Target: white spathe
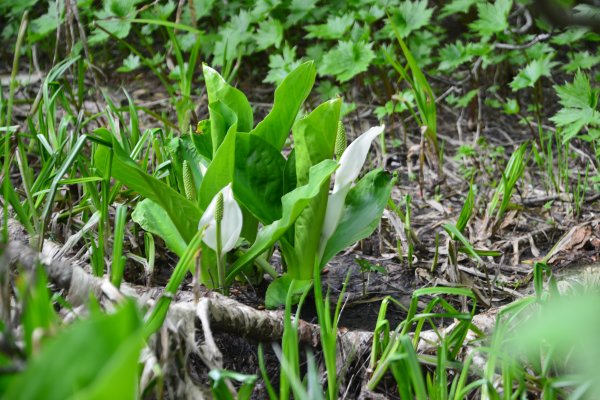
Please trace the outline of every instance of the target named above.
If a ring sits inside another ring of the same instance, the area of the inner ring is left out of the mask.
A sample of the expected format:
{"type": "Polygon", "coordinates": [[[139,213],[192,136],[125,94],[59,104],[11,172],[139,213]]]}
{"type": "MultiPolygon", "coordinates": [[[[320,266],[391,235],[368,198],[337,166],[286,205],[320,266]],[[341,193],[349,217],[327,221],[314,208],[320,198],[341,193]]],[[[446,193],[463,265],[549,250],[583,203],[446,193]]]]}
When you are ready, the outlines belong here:
{"type": "Polygon", "coordinates": [[[340,165],[335,174],[334,188],[328,199],[327,208],[323,227],[321,235],[321,242],[320,255],[322,255],[328,240],[333,234],[341,219],[347,194],[351,188],[354,181],[358,176],[366,160],[372,141],[384,131],[385,125],[375,127],[371,128],[361,135],[349,145],[342,155],[339,162],[340,165]]]}
{"type": "Polygon", "coordinates": [[[206,227],[204,232],[203,241],[212,249],[217,251],[217,244],[216,221],[215,217],[217,198],[221,192],[223,195],[223,202],[224,206],[223,213],[223,218],[221,222],[221,234],[222,252],[221,256],[234,248],[240,236],[243,222],[242,212],[238,204],[234,199],[231,184],[223,188],[220,192],[215,195],[199,221],[199,229],[206,227]]]}

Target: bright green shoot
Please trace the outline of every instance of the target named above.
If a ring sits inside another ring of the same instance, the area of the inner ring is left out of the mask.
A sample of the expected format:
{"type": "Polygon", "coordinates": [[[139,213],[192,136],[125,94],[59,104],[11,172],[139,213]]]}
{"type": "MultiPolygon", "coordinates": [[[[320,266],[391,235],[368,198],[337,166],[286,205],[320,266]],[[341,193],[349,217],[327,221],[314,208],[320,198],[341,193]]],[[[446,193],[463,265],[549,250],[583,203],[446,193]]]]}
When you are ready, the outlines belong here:
{"type": "MultiPolygon", "coordinates": [[[[463,344],[468,331],[473,328],[471,320],[475,312],[475,296],[470,290],[461,288],[428,288],[415,291],[406,319],[395,330],[391,332],[390,323],[386,318],[387,310],[391,303],[400,304],[388,297],[382,302],[375,330],[369,368],[374,371],[367,385],[370,390],[374,390],[385,374],[390,370],[396,381],[401,398],[416,398],[420,399],[435,398],[448,398],[448,389],[446,379],[446,367],[452,364],[457,364],[455,360],[463,344]],[[455,328],[444,337],[440,336],[440,350],[442,354],[438,356],[436,375],[437,379],[435,383],[425,381],[420,365],[426,359],[417,355],[415,350],[425,323],[429,323],[432,329],[437,332],[438,328],[434,320],[448,317],[455,318],[458,322],[455,328]],[[471,299],[473,306],[469,313],[461,313],[448,302],[438,295],[464,296],[471,299]],[[424,296],[435,296],[427,305],[425,309],[419,313],[417,309],[418,302],[424,296]],[[414,338],[412,342],[408,333],[414,330],[414,338]],[[435,311],[441,307],[441,312],[435,311]]],[[[469,372],[468,367],[463,369],[461,377],[452,384],[455,393],[463,387],[469,372]]],[[[454,399],[462,398],[455,395],[454,399]]]]}
{"type": "Polygon", "coordinates": [[[513,152],[503,173],[502,179],[495,192],[487,208],[485,217],[488,222],[494,219],[494,225],[501,221],[510,204],[511,197],[517,182],[522,175],[524,171],[526,163],[525,159],[528,143],[523,143],[517,150],[513,152]]]}
{"type": "Polygon", "coordinates": [[[337,350],[338,325],[345,293],[350,276],[350,272],[348,272],[338,299],[333,316],[331,313],[331,307],[329,297],[329,292],[324,298],[322,292],[320,274],[320,268],[318,264],[315,264],[315,273],[314,286],[315,304],[320,328],[321,342],[327,377],[327,399],[332,400],[339,398],[338,391],[337,368],[336,360],[337,350]]]}
{"type": "Polygon", "coordinates": [[[415,58],[402,38],[392,18],[387,18],[392,26],[395,36],[407,61],[406,68],[384,49],[384,54],[387,60],[409,86],[416,102],[419,115],[415,114],[409,106],[409,109],[421,128],[423,133],[433,149],[438,165],[438,172],[441,171],[442,154],[441,154],[437,136],[437,109],[435,96],[423,72],[419,66],[415,58]]]}

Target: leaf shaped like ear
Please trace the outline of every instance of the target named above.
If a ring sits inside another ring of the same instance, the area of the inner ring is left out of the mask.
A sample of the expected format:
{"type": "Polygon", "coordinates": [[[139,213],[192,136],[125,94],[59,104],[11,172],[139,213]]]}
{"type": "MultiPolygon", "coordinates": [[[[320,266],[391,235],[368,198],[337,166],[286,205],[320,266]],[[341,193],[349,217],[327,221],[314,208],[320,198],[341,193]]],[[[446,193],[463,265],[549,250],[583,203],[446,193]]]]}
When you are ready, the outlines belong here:
{"type": "Polygon", "coordinates": [[[341,219],[332,235],[325,244],[320,263],[322,267],[338,253],[358,241],[370,236],[377,226],[380,220],[391,193],[396,179],[381,169],[376,169],[367,174],[350,190],[346,196],[341,219]]]}
{"type": "Polygon", "coordinates": [[[237,117],[239,131],[248,132],[253,128],[253,111],[245,95],[239,90],[231,86],[221,77],[217,71],[203,63],[203,71],[209,104],[220,101],[233,110],[237,117]]]}

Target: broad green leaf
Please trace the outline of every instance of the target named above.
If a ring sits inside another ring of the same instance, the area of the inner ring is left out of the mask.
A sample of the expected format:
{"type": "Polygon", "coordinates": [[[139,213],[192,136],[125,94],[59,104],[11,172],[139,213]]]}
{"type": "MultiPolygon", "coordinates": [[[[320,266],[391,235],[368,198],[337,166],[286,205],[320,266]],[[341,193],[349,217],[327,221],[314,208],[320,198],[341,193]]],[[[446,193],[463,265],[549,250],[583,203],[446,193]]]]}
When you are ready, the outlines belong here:
{"type": "Polygon", "coordinates": [[[199,154],[207,160],[212,160],[213,156],[212,140],[211,127],[210,129],[211,121],[209,120],[202,120],[197,124],[196,132],[191,134],[191,138],[195,147],[199,154]]]}
{"type": "Polygon", "coordinates": [[[261,22],[255,33],[254,38],[257,44],[257,50],[263,50],[273,46],[278,49],[283,39],[283,27],[280,21],[276,19],[269,18],[261,22]]]}
{"type": "Polygon", "coordinates": [[[294,148],[297,182],[298,185],[303,185],[307,183],[309,175],[310,168],[315,165],[326,159],[331,159],[333,156],[338,125],[341,107],[341,99],[337,98],[323,103],[305,117],[297,121],[293,127],[294,148]]]}
{"type": "Polygon", "coordinates": [[[575,76],[572,83],[568,83],[554,86],[562,107],[550,120],[563,129],[563,143],[565,143],[574,137],[587,125],[600,126],[600,112],[598,109],[598,101],[600,90],[591,87],[588,77],[579,70],[575,76]]]}
{"type": "Polygon", "coordinates": [[[577,52],[571,55],[570,54],[569,63],[561,68],[567,72],[572,73],[578,70],[585,70],[590,69],[600,64],[600,54],[591,55],[588,51],[577,52]]]}
{"type": "Polygon", "coordinates": [[[236,260],[227,276],[227,283],[230,283],[235,277],[241,268],[263,253],[277,241],[294,223],[300,214],[313,198],[319,194],[324,183],[329,181],[331,175],[337,167],[337,163],[333,160],[325,160],[311,169],[308,183],[283,196],[282,201],[282,218],[264,227],[260,230],[254,243],[250,248],[243,256],[236,260]]]}
{"type": "Polygon", "coordinates": [[[138,203],[131,216],[133,221],[140,225],[144,230],[159,236],[164,240],[169,249],[181,257],[187,246],[187,244],[165,210],[152,200],[145,199],[138,203]]]}
{"type": "Polygon", "coordinates": [[[441,61],[438,68],[443,71],[450,71],[454,70],[461,65],[472,60],[475,55],[468,51],[468,43],[466,46],[460,41],[456,41],[455,43],[451,43],[446,45],[440,49],[439,54],[441,61]]]}
{"type": "Polygon", "coordinates": [[[200,187],[199,198],[200,196],[200,205],[202,209],[206,209],[212,199],[219,191],[233,180],[235,164],[235,148],[237,128],[237,122],[230,126],[226,135],[220,146],[217,150],[212,161],[209,165],[200,187]]]}
{"type": "Polygon", "coordinates": [[[341,16],[330,16],[325,24],[313,25],[307,25],[304,29],[309,32],[305,37],[309,39],[312,38],[329,39],[327,40],[336,39],[341,39],[355,21],[354,15],[346,14],[341,16]]]}
{"type": "Polygon", "coordinates": [[[30,28],[29,40],[36,41],[47,37],[47,35],[56,30],[59,25],[63,22],[64,16],[64,2],[63,2],[57,0],[48,2],[48,10],[46,13],[31,21],[30,28]]]}
{"type": "Polygon", "coordinates": [[[253,126],[253,111],[245,95],[239,90],[231,86],[213,69],[203,63],[203,70],[209,103],[220,101],[232,109],[237,116],[238,120],[238,131],[247,132],[251,130],[253,126]]]}
{"type": "Polygon", "coordinates": [[[122,72],[124,73],[131,72],[137,69],[141,66],[140,57],[134,54],[131,54],[123,60],[123,62],[122,66],[117,69],[117,72],[122,72]]]}
{"type": "Polygon", "coordinates": [[[296,58],[296,47],[289,47],[287,44],[283,46],[281,54],[273,54],[269,55],[269,72],[263,82],[272,83],[278,85],[293,71],[301,65],[301,61],[296,58]]]}
{"type": "Polygon", "coordinates": [[[127,37],[131,29],[131,19],[135,17],[136,11],[134,2],[130,0],[105,0],[103,9],[95,13],[96,24],[104,29],[95,28],[92,32],[92,34],[89,38],[89,44],[94,45],[100,43],[108,39],[110,36],[106,31],[110,32],[111,34],[120,39],[127,37]]]}
{"type": "Polygon", "coordinates": [[[284,168],[283,187],[283,194],[287,193],[293,190],[297,187],[296,160],[295,152],[293,148],[288,157],[284,168]]]}
{"type": "Polygon", "coordinates": [[[110,171],[112,176],[138,194],[153,201],[163,208],[179,232],[181,236],[186,242],[190,240],[197,230],[197,225],[202,213],[196,204],[186,199],[186,197],[176,191],[163,182],[153,177],[139,167],[125,152],[113,135],[107,140],[112,141],[112,150],[104,146],[98,146],[94,158],[96,167],[102,174],[109,167],[108,163],[112,160],[110,171]]]}
{"type": "Polygon", "coordinates": [[[338,253],[354,243],[371,235],[378,224],[384,209],[388,201],[395,179],[391,178],[387,173],[380,169],[376,169],[367,174],[351,189],[346,198],[343,216],[335,232],[328,241],[321,260],[322,267],[338,253]]]}
{"type": "Polygon", "coordinates": [[[212,148],[213,153],[211,158],[214,158],[221,144],[231,128],[235,125],[237,131],[238,119],[234,111],[221,101],[217,100],[209,104],[210,124],[210,132],[212,148]]]}
{"type": "Polygon", "coordinates": [[[281,198],[283,194],[283,171],[285,167],[286,161],[279,151],[256,135],[238,132],[235,147],[235,169],[233,183],[233,188],[235,196],[248,210],[264,224],[269,224],[281,217],[281,198]]]}
{"type": "Polygon", "coordinates": [[[427,8],[428,0],[417,0],[415,1],[402,1],[394,12],[391,17],[393,22],[402,38],[406,38],[408,36],[414,31],[421,29],[429,23],[433,12],[433,8],[427,8]]]}
{"type": "MultiPolygon", "coordinates": [[[[283,147],[302,104],[309,94],[314,83],[316,72],[313,62],[309,61],[301,65],[287,76],[275,91],[273,108],[262,122],[261,121],[251,133],[256,134],[270,144],[276,149],[280,151],[283,147]]],[[[240,131],[246,131],[240,126],[240,131]]]]}
{"type": "Polygon", "coordinates": [[[242,8],[238,13],[231,16],[229,22],[220,25],[216,37],[221,39],[214,44],[213,55],[213,62],[222,65],[224,61],[233,61],[235,58],[248,52],[248,45],[252,42],[253,32],[250,25],[254,22],[250,12],[242,8]]]}
{"type": "Polygon", "coordinates": [[[467,13],[472,6],[476,4],[478,0],[453,0],[443,6],[439,17],[442,18],[446,17],[446,16],[458,13],[467,13]]]}
{"type": "Polygon", "coordinates": [[[289,274],[286,274],[276,279],[268,286],[265,296],[265,307],[268,309],[274,309],[285,304],[290,289],[292,290],[291,297],[291,304],[297,304],[303,293],[312,285],[313,281],[312,279],[302,280],[293,279],[289,274]]]}
{"type": "Polygon", "coordinates": [[[555,62],[551,62],[552,56],[547,56],[534,60],[529,63],[522,69],[519,72],[510,84],[511,88],[515,91],[529,87],[534,87],[535,83],[542,77],[551,77],[551,69],[559,63],[555,62]]]}
{"type": "Polygon", "coordinates": [[[486,2],[477,2],[478,20],[470,24],[469,27],[483,37],[488,37],[494,34],[502,32],[508,28],[508,16],[512,6],[512,0],[497,0],[492,4],[486,1],[486,2]]]}
{"type": "MultiPolygon", "coordinates": [[[[341,105],[341,98],[323,103],[307,116],[294,124],[293,133],[295,148],[295,158],[297,181],[298,187],[308,182],[310,168],[325,160],[333,158],[341,105]]],[[[287,265],[289,274],[295,279],[308,279],[312,278],[315,257],[319,247],[323,223],[325,216],[329,191],[329,185],[325,183],[320,192],[304,210],[295,223],[293,255],[287,247],[282,248],[287,265]]]]}
{"type": "Polygon", "coordinates": [[[134,302],[127,300],[113,315],[94,313],[88,319],[79,321],[68,327],[54,337],[45,342],[40,353],[32,358],[23,372],[16,375],[11,381],[5,394],[6,399],[40,399],[55,400],[77,398],[95,399],[108,398],[132,399],[139,395],[137,386],[138,378],[138,360],[143,343],[141,319],[134,302]]]}
{"type": "Polygon", "coordinates": [[[372,61],[375,57],[372,47],[373,43],[369,43],[362,41],[340,41],[336,47],[328,52],[324,55],[319,70],[319,75],[334,75],[339,82],[344,82],[349,80],[358,74],[367,70],[372,61]]]}

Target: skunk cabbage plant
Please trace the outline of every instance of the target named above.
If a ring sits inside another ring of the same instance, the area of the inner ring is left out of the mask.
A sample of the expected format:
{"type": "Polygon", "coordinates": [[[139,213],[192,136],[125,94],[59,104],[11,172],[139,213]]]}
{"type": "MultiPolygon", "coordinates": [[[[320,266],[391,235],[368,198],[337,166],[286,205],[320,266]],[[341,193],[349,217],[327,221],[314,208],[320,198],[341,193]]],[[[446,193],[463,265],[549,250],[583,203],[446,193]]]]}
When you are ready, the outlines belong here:
{"type": "Polygon", "coordinates": [[[204,80],[208,98],[208,119],[199,122],[197,132],[171,138],[170,180],[149,175],[143,162],[136,163],[120,143],[121,138],[105,129],[96,132],[98,141],[107,146],[97,146],[94,163],[103,178],[113,177],[144,198],[136,207],[132,218],[144,229],[163,238],[170,249],[181,256],[200,225],[206,229],[202,247],[202,283],[213,288],[219,285],[224,289],[244,270],[244,277],[263,275],[255,273],[257,257],[269,257],[277,244],[282,256],[285,273],[271,284],[267,293],[267,306],[274,306],[282,302],[292,281],[311,283],[316,266],[321,268],[340,251],[371,234],[379,222],[393,185],[393,178],[381,169],[372,170],[357,180],[373,140],[383,132],[383,126],[372,128],[357,138],[341,154],[339,143],[345,143],[345,137],[339,138],[341,99],[327,101],[299,119],[298,114],[314,83],[316,70],[312,62],[306,62],[291,72],[275,90],[273,106],[269,114],[255,126],[251,105],[243,93],[230,85],[213,68],[203,65],[204,80]],[[244,250],[236,252],[237,258],[229,257],[231,264],[223,278],[224,268],[218,268],[238,241],[238,237],[243,238],[244,250]],[[216,201],[221,196],[223,203],[220,252],[217,245],[216,201]],[[283,150],[292,131],[293,147],[284,157],[283,150]],[[184,174],[190,188],[190,177],[197,191],[184,191],[184,174]],[[334,186],[330,194],[330,184],[333,176],[334,186]]]}

